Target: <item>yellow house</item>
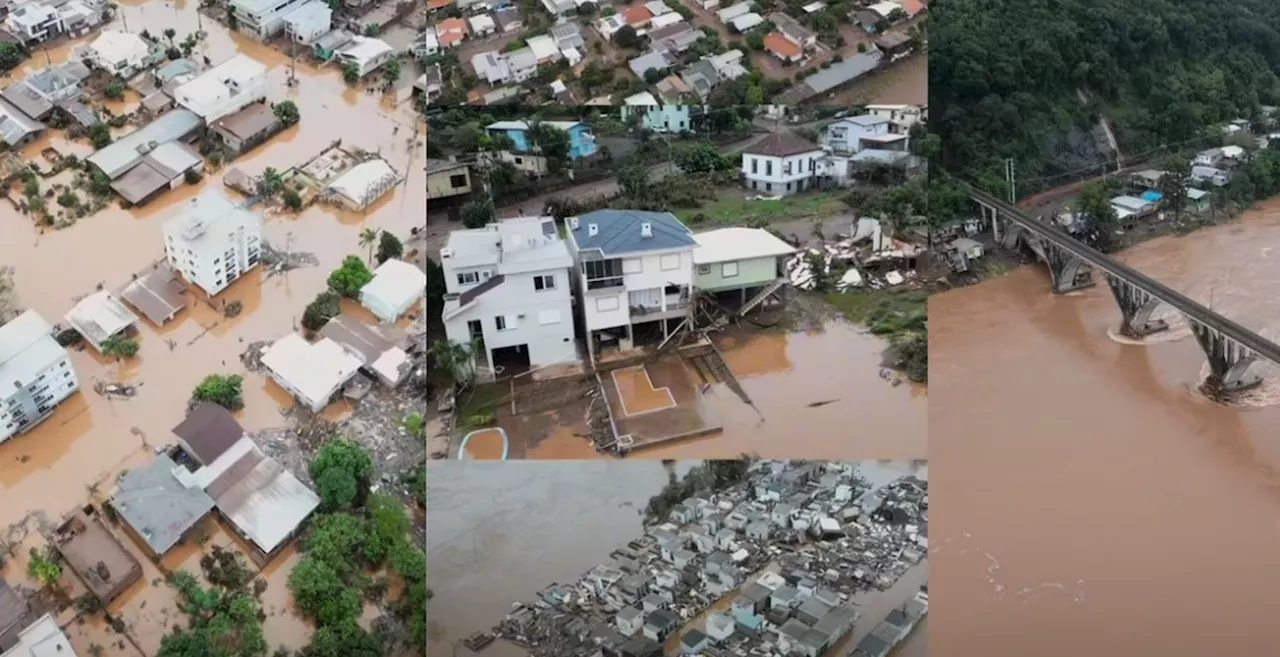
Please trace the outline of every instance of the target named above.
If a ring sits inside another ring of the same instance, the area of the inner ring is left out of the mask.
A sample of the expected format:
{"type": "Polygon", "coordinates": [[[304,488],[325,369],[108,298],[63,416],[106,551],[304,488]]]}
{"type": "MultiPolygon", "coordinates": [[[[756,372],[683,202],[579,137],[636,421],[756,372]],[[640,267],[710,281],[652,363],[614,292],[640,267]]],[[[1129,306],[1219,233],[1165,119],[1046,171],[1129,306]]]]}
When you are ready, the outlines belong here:
{"type": "Polygon", "coordinates": [[[427,164],[427,200],[439,199],[468,194],[472,191],[470,173],[468,165],[464,163],[428,159],[427,164]]]}

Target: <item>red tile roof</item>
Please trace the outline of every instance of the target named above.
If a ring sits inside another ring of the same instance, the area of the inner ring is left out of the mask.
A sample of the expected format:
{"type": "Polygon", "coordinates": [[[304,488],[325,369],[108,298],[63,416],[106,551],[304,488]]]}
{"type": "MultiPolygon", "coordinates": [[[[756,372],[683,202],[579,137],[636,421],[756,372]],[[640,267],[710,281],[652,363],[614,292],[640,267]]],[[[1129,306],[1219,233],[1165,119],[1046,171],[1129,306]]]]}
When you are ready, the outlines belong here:
{"type": "Polygon", "coordinates": [[[653,14],[648,8],[643,5],[638,5],[628,8],[623,14],[623,18],[626,24],[634,27],[642,25],[652,20],[653,14]]]}
{"type": "Polygon", "coordinates": [[[765,36],[763,44],[764,48],[780,58],[787,60],[795,60],[799,58],[803,51],[798,45],[792,42],[778,32],[772,32],[765,36]]]}

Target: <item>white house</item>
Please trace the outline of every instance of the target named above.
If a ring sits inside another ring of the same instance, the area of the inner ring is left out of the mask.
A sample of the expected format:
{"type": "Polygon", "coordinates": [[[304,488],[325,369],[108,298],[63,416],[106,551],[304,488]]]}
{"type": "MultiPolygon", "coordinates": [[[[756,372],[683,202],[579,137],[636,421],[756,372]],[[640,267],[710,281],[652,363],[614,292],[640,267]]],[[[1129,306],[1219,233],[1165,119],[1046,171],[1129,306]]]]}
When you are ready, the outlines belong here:
{"type": "Polygon", "coordinates": [[[687,227],[669,213],[628,210],[601,210],[568,219],[568,243],[575,265],[575,289],[584,318],[589,353],[594,361],[597,345],[615,344],[625,350],[634,346],[636,328],[656,329],[658,340],[666,336],[690,315],[693,277],[693,251],[697,244],[687,227]]]}
{"type": "Polygon", "coordinates": [[[0,327],[0,444],[15,435],[32,429],[51,414],[56,406],[78,390],[78,381],[66,350],[54,339],[52,326],[34,311],[28,310],[21,315],[0,327]]]}
{"type": "Polygon", "coordinates": [[[470,29],[473,38],[481,38],[486,37],[494,33],[498,29],[493,18],[486,14],[469,17],[470,29]]]}
{"type": "Polygon", "coordinates": [[[814,186],[816,182],[818,161],[823,155],[822,147],[793,134],[772,133],[743,151],[742,170],[745,186],[768,195],[784,195],[803,191],[814,186]]]}
{"type": "Polygon", "coordinates": [[[373,279],[360,290],[360,302],[383,322],[394,322],[417,302],[425,296],[426,273],[413,264],[396,259],[389,259],[375,270],[373,279]]]}
{"type": "Polygon", "coordinates": [[[823,145],[837,155],[854,155],[870,150],[907,152],[909,137],[905,134],[895,132],[895,126],[891,119],[881,115],[867,114],[842,118],[826,126],[822,136],[823,145]]]}
{"type": "Polygon", "coordinates": [[[21,3],[13,3],[5,20],[5,26],[8,32],[25,45],[43,42],[64,35],[75,37],[83,36],[102,22],[105,3],[98,0],[70,0],[66,2],[41,2],[37,0],[29,0],[21,3]]]}
{"type": "Polygon", "coordinates": [[[891,124],[891,132],[898,134],[907,134],[913,126],[927,122],[927,107],[915,105],[899,104],[875,104],[864,107],[870,116],[887,119],[891,124]]]}
{"type": "Polygon", "coordinates": [[[17,632],[16,636],[10,634],[10,646],[0,657],[77,657],[75,649],[53,616],[45,614],[34,622],[17,632]]]}
{"type": "Polygon", "coordinates": [[[500,85],[512,79],[508,56],[497,51],[487,51],[473,55],[471,61],[473,70],[477,76],[492,85],[500,85]]]}
{"type": "Polygon", "coordinates": [[[112,74],[128,78],[144,68],[150,57],[151,45],[138,34],[113,30],[104,30],[89,46],[87,54],[95,66],[112,74]]]}
{"type": "Polygon", "coordinates": [[[211,297],[220,292],[259,262],[262,226],[262,218],[228,199],[218,190],[210,189],[172,210],[163,224],[166,257],[170,265],[211,297]]]}
{"type": "Polygon", "coordinates": [[[354,64],[361,77],[366,75],[381,67],[394,56],[395,52],[393,48],[383,40],[370,37],[355,36],[352,41],[336,53],[337,58],[343,65],[354,64]]]}
{"type": "Polygon", "coordinates": [[[134,314],[108,291],[101,290],[79,301],[63,319],[100,353],[104,343],[112,337],[125,335],[138,319],[134,314]]]}
{"type": "Polygon", "coordinates": [[[401,176],[385,159],[373,158],[362,162],[345,171],[329,183],[325,189],[325,198],[336,202],[351,211],[360,212],[366,209],[398,184],[401,180],[401,176]]]}
{"type": "Polygon", "coordinates": [[[551,217],[521,217],[471,230],[453,231],[440,253],[446,288],[443,318],[448,339],[467,346],[481,340],[484,360],[489,366],[481,374],[497,376],[500,367],[526,366],[530,369],[577,362],[571,282],[572,258],[551,217]]]}
{"type": "Polygon", "coordinates": [[[310,45],[332,29],[332,10],[328,3],[317,0],[311,0],[295,7],[289,13],[284,16],[285,32],[290,39],[299,44],[310,45]]]}
{"type": "Polygon", "coordinates": [[[329,337],[312,344],[296,333],[290,333],[266,348],[261,358],[261,363],[272,380],[294,396],[300,404],[315,414],[323,410],[333,398],[356,374],[362,365],[362,361],[329,337]]]}
{"type": "Polygon", "coordinates": [[[240,111],[252,103],[264,101],[266,96],[267,67],[252,57],[240,54],[225,61],[175,89],[173,95],[176,103],[201,117],[207,124],[240,111]]]}
{"type": "Polygon", "coordinates": [[[643,115],[641,126],[645,129],[661,133],[678,133],[686,131],[692,131],[691,106],[683,104],[660,104],[653,94],[647,91],[626,98],[621,109],[621,120],[625,123],[635,114],[643,115]]]}
{"type": "Polygon", "coordinates": [[[236,30],[258,39],[266,39],[284,30],[286,24],[285,17],[308,0],[229,0],[228,9],[236,16],[236,30]]]}

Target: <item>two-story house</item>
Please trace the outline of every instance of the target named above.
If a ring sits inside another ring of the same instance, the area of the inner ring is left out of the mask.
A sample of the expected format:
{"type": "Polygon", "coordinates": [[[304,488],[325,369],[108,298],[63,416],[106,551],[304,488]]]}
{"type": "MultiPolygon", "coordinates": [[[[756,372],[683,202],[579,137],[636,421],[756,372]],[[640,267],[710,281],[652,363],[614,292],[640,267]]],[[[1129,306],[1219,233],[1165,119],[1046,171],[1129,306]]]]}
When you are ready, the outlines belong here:
{"type": "MultiPolygon", "coordinates": [[[[546,173],[547,164],[536,141],[536,137],[532,125],[525,121],[499,121],[487,126],[486,131],[491,137],[504,136],[511,140],[513,148],[500,154],[501,159],[510,162],[520,169],[530,173],[546,173]]],[[[553,128],[564,132],[568,135],[569,145],[568,160],[575,161],[590,157],[597,152],[596,138],[587,124],[573,121],[544,121],[537,125],[553,128]]]]}
{"type": "Polygon", "coordinates": [[[927,122],[927,106],[900,104],[875,104],[865,106],[869,115],[888,119],[891,124],[891,131],[895,134],[908,134],[913,126],[927,122]]]}
{"type": "Polygon", "coordinates": [[[823,145],[829,148],[834,155],[857,155],[869,150],[892,151],[907,152],[909,137],[905,134],[895,133],[893,122],[885,116],[867,114],[843,118],[828,125],[823,134],[823,145]]]}
{"type": "Polygon", "coordinates": [[[641,115],[640,124],[641,128],[660,133],[679,133],[693,130],[690,105],[680,104],[662,104],[648,91],[625,98],[624,104],[620,109],[622,122],[627,123],[637,114],[641,115]]]}
{"type": "Polygon", "coordinates": [[[440,253],[446,288],[443,317],[448,339],[459,344],[481,346],[475,351],[477,375],[483,379],[518,370],[530,370],[557,364],[570,364],[577,361],[570,273],[573,261],[552,217],[523,217],[492,224],[480,229],[453,231],[440,253]]]}
{"type": "Polygon", "coordinates": [[[697,244],[687,227],[669,213],[628,210],[601,210],[568,219],[568,243],[575,265],[575,288],[582,311],[589,355],[594,360],[599,347],[616,345],[625,351],[635,344],[637,327],[658,329],[663,339],[690,314],[693,277],[693,251],[697,244]]]}
{"type": "Polygon", "coordinates": [[[815,186],[818,174],[818,162],[823,154],[821,147],[801,137],[786,133],[773,133],[743,150],[742,167],[745,187],[770,195],[785,195],[804,191],[815,186]]]}

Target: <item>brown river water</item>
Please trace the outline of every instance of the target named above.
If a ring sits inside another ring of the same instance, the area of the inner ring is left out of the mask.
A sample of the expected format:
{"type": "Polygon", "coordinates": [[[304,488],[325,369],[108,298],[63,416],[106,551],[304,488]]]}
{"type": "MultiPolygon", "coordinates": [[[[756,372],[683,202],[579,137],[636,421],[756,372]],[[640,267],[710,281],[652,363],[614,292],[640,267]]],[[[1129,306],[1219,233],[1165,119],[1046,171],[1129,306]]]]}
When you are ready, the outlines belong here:
{"type": "MultiPolygon", "coordinates": [[[[933,478],[932,601],[939,611],[931,624],[933,653],[942,657],[995,657],[1157,654],[1166,657],[1272,653],[1277,636],[1270,611],[1280,600],[1280,571],[1265,567],[1280,548],[1280,478],[1280,409],[1275,366],[1258,369],[1271,380],[1236,408],[1209,403],[1195,391],[1208,367],[1185,325],[1143,346],[1113,339],[1120,315],[1104,282],[1080,294],[1055,298],[1042,268],[1023,267],[1002,278],[936,296],[930,304],[931,340],[930,459],[939,465],[933,478]]],[[[1158,238],[1122,253],[1120,260],[1274,340],[1280,328],[1280,203],[1272,201],[1232,223],[1184,237],[1158,238]]]]}
{"type": "MultiPolygon", "coordinates": [[[[436,596],[428,603],[428,655],[453,656],[453,647],[472,632],[488,629],[501,620],[516,601],[531,601],[539,591],[554,582],[569,583],[596,564],[608,562],[610,552],[643,533],[642,512],[650,497],[659,492],[668,480],[667,470],[659,460],[571,462],[524,461],[503,463],[474,461],[428,461],[427,550],[429,584],[436,596]]],[[[858,621],[848,644],[861,638],[890,610],[910,597],[926,580],[925,569],[918,566],[885,594],[858,600],[868,620],[858,621]]],[[[887,481],[912,472],[928,477],[928,469],[918,470],[908,462],[864,464],[864,471],[870,479],[887,481]]],[[[894,657],[924,657],[927,629],[922,624],[894,653],[894,657]]],[[[484,657],[524,657],[526,653],[514,645],[498,642],[483,650],[484,657]]],[[[675,464],[676,472],[684,474],[695,462],[682,461],[675,464]]],[[[473,654],[458,646],[457,656],[473,654]]]]}
{"type": "MultiPolygon", "coordinates": [[[[421,142],[410,146],[409,137],[424,130],[411,106],[345,87],[336,68],[316,68],[298,59],[299,86],[287,88],[289,56],[264,45],[231,33],[209,18],[197,19],[194,2],[125,2],[114,27],[160,35],[166,27],[176,29],[178,42],[202,25],[209,38],[196,50],[218,63],[241,51],[269,66],[268,101],[293,100],[301,110],[302,122],[194,185],[182,186],[131,212],[112,206],[65,229],[41,231],[6,204],[0,204],[0,264],[14,266],[20,307],[35,309],[52,323],[59,323],[78,297],[93,292],[98,284],[114,290],[163,255],[161,224],[166,211],[211,187],[221,187],[221,175],[232,165],[254,176],[269,166],[282,170],[311,158],[333,140],[382,153],[407,180],[362,215],[315,204],[298,215],[267,214],[263,237],[278,249],[314,253],[320,264],[269,277],[259,267],[224,292],[225,299],[241,301],[244,310],[232,320],[195,300],[167,326],[155,327],[144,319],[139,322],[141,352],[128,362],[113,364],[91,350],[71,352],[82,388],[36,429],[0,445],[0,528],[41,513],[53,520],[88,500],[88,487],[99,484],[106,495],[119,471],[146,461],[150,447],[174,442],[169,430],[181,420],[191,390],[207,373],[243,374],[245,407],[237,417],[249,431],[282,424],[282,412],[294,405],[290,396],[263,376],[245,371],[238,358],[248,342],[274,339],[294,329],[305,305],[326,286],[327,275],[348,255],[367,255],[357,236],[366,227],[394,232],[413,250],[409,229],[424,224],[425,188],[421,142]],[[136,398],[112,401],[92,392],[94,382],[120,381],[139,386],[136,398]]],[[[127,622],[144,653],[151,654],[172,621],[160,611],[174,606],[168,587],[149,585],[159,574],[144,558],[144,580],[111,607],[127,622]]],[[[307,644],[310,628],[292,615],[284,581],[297,556],[289,552],[277,558],[262,574],[268,580],[266,633],[272,645],[298,647],[307,644]]],[[[107,647],[106,655],[137,655],[137,649],[89,624],[71,632],[75,649],[85,655],[93,642],[107,647]]],[[[35,54],[13,77],[28,75],[46,64],[66,61],[73,47],[96,37],[92,36],[35,54]]],[[[56,134],[23,149],[23,155],[35,158],[43,147],[55,145],[84,156],[93,151],[86,143],[70,144],[56,134]]],[[[166,554],[165,564],[198,570],[198,549],[166,554]]],[[[26,586],[24,565],[15,561],[2,572],[11,583],[26,586]]],[[[210,528],[211,542],[234,542],[224,531],[210,528]]],[[[19,550],[40,542],[33,535],[19,550]]],[[[130,97],[119,110],[132,110],[130,97]]],[[[343,309],[361,312],[350,303],[343,309]]]]}

